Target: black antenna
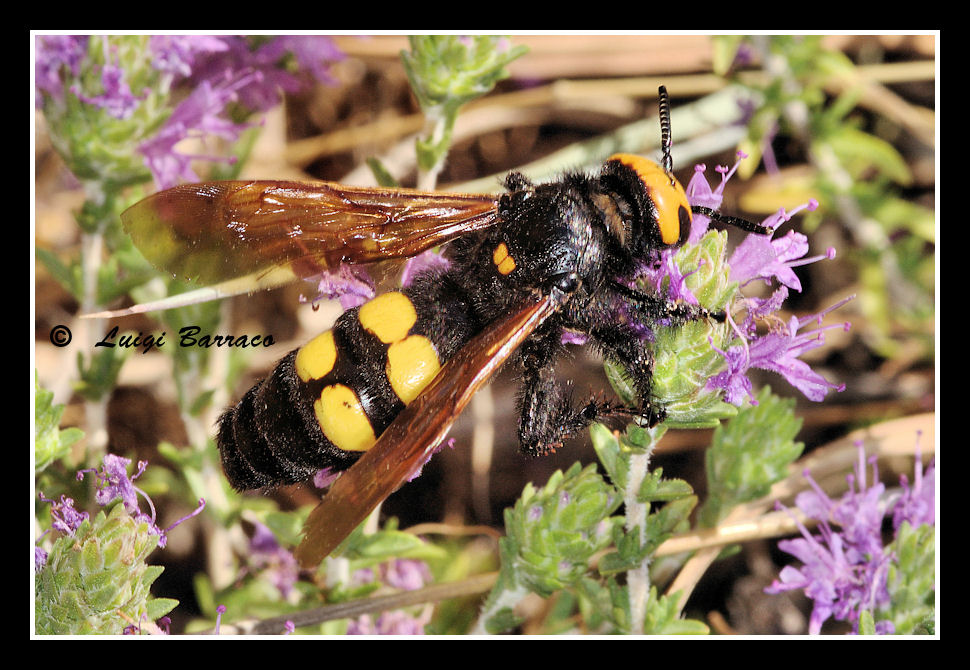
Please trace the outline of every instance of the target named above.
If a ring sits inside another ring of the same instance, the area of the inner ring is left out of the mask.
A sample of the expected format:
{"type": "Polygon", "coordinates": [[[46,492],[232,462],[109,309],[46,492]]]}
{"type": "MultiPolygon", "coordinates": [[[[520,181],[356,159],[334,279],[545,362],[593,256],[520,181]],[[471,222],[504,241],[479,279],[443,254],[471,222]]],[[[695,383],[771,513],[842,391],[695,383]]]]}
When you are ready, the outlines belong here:
{"type": "Polygon", "coordinates": [[[671,152],[672,140],[670,114],[669,98],[665,86],[659,86],[659,109],[661,130],[662,166],[665,171],[672,176],[672,161],[671,152]]]}
{"type": "MultiPolygon", "coordinates": [[[[672,161],[671,152],[672,140],[669,98],[665,86],[659,86],[659,109],[661,129],[662,159],[662,167],[669,176],[672,184],[675,180],[672,171],[672,161]]],[[[706,215],[714,221],[733,226],[743,231],[766,235],[772,233],[771,229],[756,223],[737,217],[724,215],[708,207],[693,205],[692,213],[706,215]]]]}
{"type": "Polygon", "coordinates": [[[714,221],[733,226],[743,231],[765,235],[772,233],[772,229],[756,223],[738,217],[722,214],[710,208],[698,205],[692,206],[692,213],[706,215],[714,221]]]}

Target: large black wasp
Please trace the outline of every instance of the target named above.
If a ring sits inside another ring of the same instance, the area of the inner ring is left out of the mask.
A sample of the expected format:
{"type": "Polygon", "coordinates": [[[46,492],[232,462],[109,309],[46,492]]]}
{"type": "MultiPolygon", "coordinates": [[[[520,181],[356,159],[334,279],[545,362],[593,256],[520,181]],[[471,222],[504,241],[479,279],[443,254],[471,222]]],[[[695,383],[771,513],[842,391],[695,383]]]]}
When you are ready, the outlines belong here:
{"type": "Polygon", "coordinates": [[[522,369],[519,434],[522,451],[536,456],[555,449],[566,437],[602,417],[626,413],[654,426],[666,412],[652,397],[653,354],[636,333],[636,324],[678,323],[724,315],[630,287],[628,280],[663,249],[684,243],[694,211],[759,234],[769,232],[758,225],[692,206],[671,170],[669,106],[665,89],[659,89],[663,155],[661,164],[628,153],[609,157],[598,174],[569,173],[550,183],[535,184],[519,173],[508,174],[503,195],[451,194],[404,189],[351,187],[329,182],[233,181],[182,185],[151,196],[128,209],[121,218],[136,244],[156,266],[184,278],[213,284],[256,275],[263,284],[281,282],[280,275],[307,277],[337,266],[409,257],[446,242],[450,268],[422,271],[406,288],[381,295],[339,317],[334,327],[283,358],[272,373],[223,414],[217,437],[226,476],[237,490],[266,487],[309,479],[318,469],[349,470],[340,477],[307,523],[307,536],[297,555],[304,564],[318,563],[382,500],[410,477],[442,440],[474,392],[514,353],[522,369]],[[595,400],[573,405],[567,386],[555,381],[552,371],[565,331],[581,334],[629,373],[640,403],[635,409],[595,400]]]}

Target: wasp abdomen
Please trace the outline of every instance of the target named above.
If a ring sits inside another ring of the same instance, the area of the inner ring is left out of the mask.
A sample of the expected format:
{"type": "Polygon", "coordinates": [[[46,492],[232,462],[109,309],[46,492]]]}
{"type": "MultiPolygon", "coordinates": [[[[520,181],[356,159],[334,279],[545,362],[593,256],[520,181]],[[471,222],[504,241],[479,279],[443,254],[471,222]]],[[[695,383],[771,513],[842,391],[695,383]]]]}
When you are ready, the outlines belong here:
{"type": "Polygon", "coordinates": [[[228,410],[221,419],[218,440],[227,477],[236,489],[262,488],[306,480],[321,468],[344,469],[371,447],[397,414],[431,382],[446,358],[473,334],[469,319],[459,310],[442,311],[442,305],[422,287],[413,291],[385,293],[341,316],[333,327],[282,359],[270,376],[251,389],[236,406],[228,410]]]}

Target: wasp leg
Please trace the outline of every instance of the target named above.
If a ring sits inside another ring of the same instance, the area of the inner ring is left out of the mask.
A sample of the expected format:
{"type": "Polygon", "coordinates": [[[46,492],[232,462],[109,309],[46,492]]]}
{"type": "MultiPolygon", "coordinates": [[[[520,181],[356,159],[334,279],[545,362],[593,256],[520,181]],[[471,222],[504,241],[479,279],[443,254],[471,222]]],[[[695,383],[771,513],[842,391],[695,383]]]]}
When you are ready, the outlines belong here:
{"type": "Polygon", "coordinates": [[[726,317],[724,311],[711,311],[701,306],[679,301],[670,301],[662,297],[642,292],[619,283],[613,282],[609,287],[617,300],[626,306],[630,316],[635,322],[644,324],[657,323],[664,325],[679,325],[691,321],[703,319],[711,319],[722,323],[726,317]]]}
{"type": "Polygon", "coordinates": [[[682,302],[673,302],[657,296],[641,292],[615,282],[611,286],[614,294],[611,299],[622,304],[629,322],[625,323],[607,320],[591,327],[590,334],[599,345],[605,355],[623,367],[636,390],[640,406],[634,414],[650,427],[661,423],[666,417],[666,410],[653,396],[654,357],[649,343],[645,341],[650,336],[646,333],[636,333],[637,325],[649,329],[655,324],[674,326],[701,319],[711,319],[721,323],[726,317],[723,311],[712,311],[700,306],[682,302]]]}
{"type": "Polygon", "coordinates": [[[630,414],[627,408],[594,398],[580,406],[573,406],[571,384],[558,382],[555,377],[553,363],[560,351],[561,334],[557,332],[554,336],[533,340],[523,345],[519,353],[524,369],[522,391],[519,400],[520,417],[519,428],[519,438],[522,451],[535,456],[551,453],[561,446],[568,437],[586,428],[595,420],[619,414],[630,414]]]}
{"type": "Polygon", "coordinates": [[[605,356],[621,366],[636,390],[640,406],[635,410],[631,409],[627,410],[628,415],[639,417],[644,424],[651,427],[661,423],[666,417],[666,410],[654,397],[652,392],[654,357],[650,348],[628,326],[617,324],[592,329],[591,334],[605,356]]]}

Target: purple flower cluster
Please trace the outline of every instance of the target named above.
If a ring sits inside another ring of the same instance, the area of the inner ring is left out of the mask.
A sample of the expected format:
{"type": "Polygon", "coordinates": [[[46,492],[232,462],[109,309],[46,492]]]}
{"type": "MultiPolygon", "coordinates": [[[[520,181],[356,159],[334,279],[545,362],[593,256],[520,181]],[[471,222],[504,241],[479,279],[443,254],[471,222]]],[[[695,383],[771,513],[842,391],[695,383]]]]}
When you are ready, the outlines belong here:
{"type": "Polygon", "coordinates": [[[329,65],[343,56],[329,38],[309,36],[277,36],[253,48],[247,38],[235,36],[185,36],[181,37],[153,37],[150,43],[157,64],[192,88],[192,93],[176,107],[171,116],[154,137],[139,146],[160,190],[175,185],[179,180],[198,181],[189,164],[194,160],[220,160],[220,157],[186,154],[176,151],[176,145],[185,138],[216,136],[232,142],[251,124],[236,123],[226,115],[233,102],[250,112],[263,112],[278,104],[281,92],[292,93],[300,91],[314,80],[331,84],[329,65]],[[283,65],[287,53],[293,55],[301,69],[294,73],[283,65]]]}
{"type": "MultiPolygon", "coordinates": [[[[347,635],[424,635],[424,627],[431,621],[431,608],[425,608],[416,616],[404,610],[395,610],[383,612],[376,620],[369,615],[363,615],[349,623],[347,635]]],[[[379,581],[393,588],[405,590],[415,590],[421,588],[432,580],[431,572],[423,561],[411,559],[397,559],[381,564],[375,570],[370,568],[359,570],[353,575],[353,582],[363,584],[379,581]]]]}
{"type": "Polygon", "coordinates": [[[317,295],[312,299],[313,303],[323,300],[339,300],[342,309],[347,310],[362,305],[376,295],[376,284],[363,267],[345,264],[340,264],[336,269],[322,272],[313,279],[317,282],[317,295]]]}
{"type": "MultiPolygon", "coordinates": [[[[59,501],[46,498],[41,491],[39,497],[41,501],[49,503],[51,507],[50,512],[52,524],[50,529],[46,531],[38,538],[38,542],[53,529],[65,535],[74,536],[77,529],[90,515],[86,512],[80,512],[74,508],[74,499],[62,495],[59,501]]],[[[36,543],[34,547],[35,570],[39,571],[47,563],[48,553],[36,543]]]]}
{"type": "MultiPolygon", "coordinates": [[[[152,36],[148,41],[151,65],[160,79],[155,85],[163,92],[176,85],[192,91],[171,111],[171,116],[148,136],[141,137],[137,148],[160,189],[173,186],[181,180],[198,181],[191,167],[192,160],[231,161],[224,157],[183,153],[175,148],[184,139],[217,137],[233,142],[251,124],[238,122],[229,116],[234,109],[241,108],[248,113],[265,111],[278,103],[282,92],[298,92],[314,81],[332,83],[328,66],[343,57],[330,38],[321,36],[277,36],[259,40],[238,36],[184,36],[152,36]]],[[[133,92],[128,83],[129,74],[104,39],[104,64],[100,66],[102,90],[96,94],[84,94],[73,80],[81,74],[88,56],[89,38],[85,36],[38,36],[36,41],[35,78],[39,105],[45,95],[58,101],[63,100],[65,88],[83,102],[100,108],[116,119],[129,119],[148,95],[145,91],[133,92]]]]}
{"type": "MultiPolygon", "coordinates": [[[[935,487],[934,468],[932,464],[924,472],[917,451],[915,485],[909,488],[905,477],[900,479],[905,493],[895,500],[886,495],[885,486],[879,482],[874,456],[868,460],[872,465],[872,478],[867,482],[865,448],[858,443],[859,456],[853,473],[847,476],[849,490],[838,500],[830,498],[806,471],[804,475],[812,489],[796,496],[795,504],[804,514],[818,522],[819,535],[813,535],[799,522],[800,538],[780,541],[778,547],[801,561],[802,567],[786,566],[766,592],[770,594],[800,588],[814,602],[809,627],[810,634],[818,634],[824,622],[830,618],[851,622],[857,632],[859,617],[864,610],[873,613],[890,605],[887,578],[894,556],[884,544],[882,533],[883,523],[887,517],[892,518],[896,529],[905,521],[913,525],[934,522],[935,487]]],[[[891,634],[895,629],[890,621],[878,621],[876,625],[876,633],[891,634]]]]}
{"type": "MultiPolygon", "coordinates": [[[[747,397],[753,400],[752,384],[746,373],[752,368],[769,370],[779,374],[811,400],[821,401],[830,389],[843,390],[844,385],[830,383],[798,357],[824,343],[824,331],[833,328],[850,328],[849,323],[821,327],[823,316],[846,303],[849,298],[816,314],[800,318],[793,316],[786,321],[775,316],[788,296],[789,288],[801,292],[801,283],[792,268],[835,257],[831,248],[824,256],[806,257],[809,243],[804,235],[790,230],[785,236],[749,234],[734,251],[728,261],[731,271],[730,279],[743,286],[755,280],[780,284],[768,298],[745,298],[746,312],[742,323],[732,323],[739,342],[725,350],[717,349],[727,363],[727,369],[708,380],[708,388],[724,390],[726,402],[738,405],[747,397]],[[818,322],[820,327],[802,331],[811,322],[818,322]],[[759,333],[759,324],[769,324],[767,332],[759,333]]],[[[704,174],[706,166],[698,165],[686,189],[690,203],[716,209],[721,205],[725,185],[737,169],[737,163],[731,169],[719,165],[715,170],[721,174],[721,183],[712,190],[704,174]]],[[[672,296],[696,304],[696,298],[684,287],[684,277],[671,258],[662,259],[662,276],[652,279],[659,286],[664,277],[668,278],[672,296]]],[[[811,202],[788,213],[783,209],[765,219],[761,224],[774,231],[801,209],[815,210],[818,202],[811,202]]],[[[694,215],[689,241],[696,244],[706,232],[710,221],[705,215],[694,215]]]]}
{"type": "Polygon", "coordinates": [[[186,520],[199,514],[205,508],[205,501],[200,498],[198,507],[192,512],[165,529],[159,529],[155,522],[156,518],[154,505],[146,493],[134,485],[133,481],[143,474],[147,466],[147,461],[138,461],[136,473],[129,477],[126,471],[132,460],[109,453],[104,456],[101,470],[85,469],[78,471],[77,479],[82,480],[85,474],[91,472],[95,474],[95,501],[102,506],[106,506],[115,500],[120,498],[127,512],[137,521],[147,523],[150,532],[159,535],[158,546],[164,548],[167,543],[167,533],[186,520]],[[141,512],[138,500],[139,495],[143,497],[149,506],[150,513],[141,512]]]}
{"type": "Polygon", "coordinates": [[[42,96],[47,95],[57,100],[62,100],[64,92],[64,83],[62,79],[65,70],[70,77],[77,77],[80,73],[82,63],[86,55],[88,38],[84,36],[60,35],[38,36],[36,43],[35,62],[35,83],[36,91],[35,104],[39,107],[42,103],[42,96]]]}
{"type": "MultiPolygon", "coordinates": [[[[120,498],[128,514],[137,521],[148,523],[149,532],[159,536],[158,546],[164,548],[167,542],[167,533],[186,520],[199,514],[205,508],[205,501],[201,498],[197,508],[165,529],[160,529],[155,523],[155,510],[151,499],[140,489],[134,485],[133,481],[143,474],[147,466],[147,461],[139,461],[136,473],[129,477],[126,470],[132,460],[111,454],[105,454],[101,470],[84,469],[77,471],[77,480],[82,480],[86,473],[95,473],[95,502],[101,506],[106,506],[120,498]],[[138,500],[140,494],[149,505],[150,513],[141,512],[138,500]]],[[[62,495],[59,502],[45,498],[41,492],[40,499],[51,504],[52,529],[67,535],[73,536],[83,521],[89,518],[88,512],[80,512],[74,508],[74,500],[62,495]]],[[[35,546],[35,569],[41,569],[46,562],[47,554],[39,546],[35,546]]]]}
{"type": "Polygon", "coordinates": [[[250,542],[250,550],[247,559],[251,569],[266,578],[277,588],[284,599],[288,597],[299,576],[299,566],[293,554],[280,546],[271,530],[263,524],[255,523],[255,530],[250,542]]]}

